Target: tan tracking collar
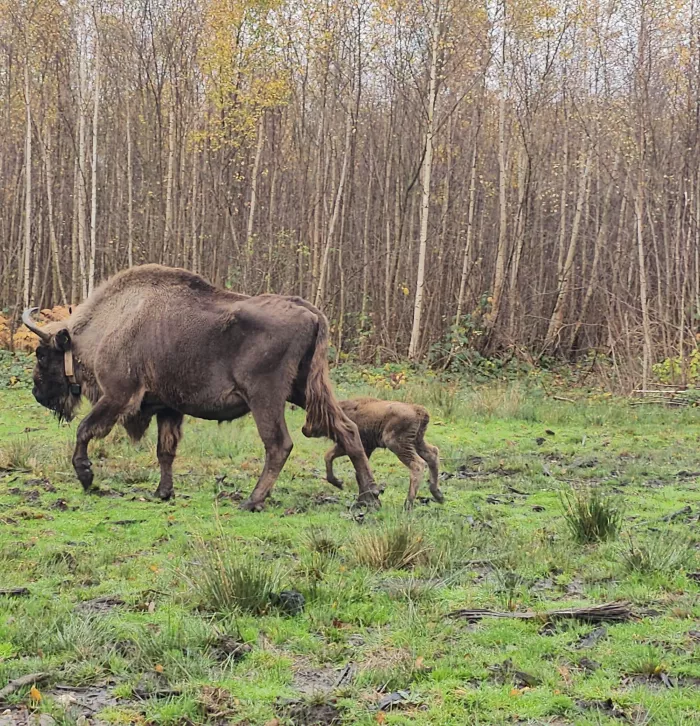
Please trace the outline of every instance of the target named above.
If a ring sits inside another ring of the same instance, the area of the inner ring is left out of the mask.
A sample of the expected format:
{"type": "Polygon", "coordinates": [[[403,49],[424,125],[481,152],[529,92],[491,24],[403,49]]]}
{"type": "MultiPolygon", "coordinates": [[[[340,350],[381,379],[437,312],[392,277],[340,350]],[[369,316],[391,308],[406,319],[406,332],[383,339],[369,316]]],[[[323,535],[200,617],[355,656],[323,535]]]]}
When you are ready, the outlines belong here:
{"type": "Polygon", "coordinates": [[[71,385],[71,392],[77,395],[80,395],[80,386],[75,376],[74,361],[72,349],[69,349],[64,352],[64,366],[65,374],[71,385]]]}

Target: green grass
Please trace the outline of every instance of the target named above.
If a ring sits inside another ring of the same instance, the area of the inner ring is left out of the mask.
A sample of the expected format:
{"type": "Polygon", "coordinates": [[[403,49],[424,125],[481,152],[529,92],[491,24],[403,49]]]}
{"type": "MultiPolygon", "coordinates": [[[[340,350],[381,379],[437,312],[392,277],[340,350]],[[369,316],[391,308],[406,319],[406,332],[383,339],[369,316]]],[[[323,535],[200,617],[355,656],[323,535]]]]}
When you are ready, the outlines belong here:
{"type": "MultiPolygon", "coordinates": [[[[295,448],[263,514],[239,512],[236,502],[250,492],[263,463],[263,449],[250,418],[226,426],[189,419],[175,468],[175,500],[166,504],[151,500],[158,478],[153,430],[135,447],[118,430],[90,450],[102,496],[85,496],[71,471],[70,455],[76,424],[61,426],[21,388],[0,391],[0,589],[28,587],[29,596],[0,596],[0,684],[24,674],[43,672],[40,703],[32,702],[28,686],[8,697],[11,708],[46,711],[60,723],[73,724],[82,715],[111,723],[205,724],[328,723],[336,716],[346,724],[623,724],[691,725],[700,719],[699,583],[691,574],[700,571],[698,410],[633,409],[624,402],[573,392],[576,403],[554,401],[528,381],[483,389],[411,379],[405,387],[389,392],[362,386],[361,392],[413,400],[429,407],[432,421],[426,437],[441,449],[446,505],[418,503],[413,513],[403,513],[409,473],[391,453],[378,451],[371,461],[378,481],[386,484],[382,510],[362,515],[352,508],[354,488],[339,492],[323,482],[324,441],[308,441],[300,433],[304,412],[287,413],[295,448]],[[545,630],[538,621],[494,620],[471,624],[446,617],[454,609],[537,610],[604,603],[627,599],[640,619],[606,626],[606,632],[588,647],[579,647],[595,626],[565,621],[545,630]],[[618,513],[616,537],[576,541],[561,501],[572,491],[597,491],[618,513]],[[274,605],[280,590],[297,590],[305,599],[304,612],[294,615],[274,605]],[[404,699],[378,719],[377,704],[383,695],[401,690],[404,699]],[[87,693],[91,710],[78,707],[87,693]]],[[[350,462],[340,461],[350,483],[350,462]]]]}

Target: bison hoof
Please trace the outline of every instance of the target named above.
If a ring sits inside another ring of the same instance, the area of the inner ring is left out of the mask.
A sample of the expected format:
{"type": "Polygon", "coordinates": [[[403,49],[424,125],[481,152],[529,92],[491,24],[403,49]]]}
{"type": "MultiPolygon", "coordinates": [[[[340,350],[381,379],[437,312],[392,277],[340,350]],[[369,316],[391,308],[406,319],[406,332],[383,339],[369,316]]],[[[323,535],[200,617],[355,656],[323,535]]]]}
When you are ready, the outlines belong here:
{"type": "Polygon", "coordinates": [[[406,499],[404,503],[404,511],[405,511],[409,512],[413,510],[414,504],[413,500],[407,499],[406,499]]]}
{"type": "Polygon", "coordinates": [[[344,486],[344,482],[342,480],[336,479],[328,479],[328,480],[330,484],[338,489],[342,490],[344,486]]]}
{"type": "Polygon", "coordinates": [[[445,499],[444,495],[440,489],[435,489],[437,490],[431,490],[431,494],[434,500],[439,503],[442,504],[444,503],[445,499]]]}
{"type": "Polygon", "coordinates": [[[75,469],[77,477],[85,492],[89,492],[93,485],[94,477],[90,463],[85,464],[79,464],[75,465],[75,469]]]}
{"type": "Polygon", "coordinates": [[[246,499],[240,503],[239,508],[244,511],[257,512],[261,512],[264,508],[264,502],[256,502],[250,499],[246,499]]]}
{"type": "Polygon", "coordinates": [[[163,501],[169,501],[173,496],[173,490],[162,490],[158,488],[153,495],[163,501]]]}
{"type": "Polygon", "coordinates": [[[378,493],[377,491],[366,491],[359,494],[357,504],[363,506],[370,508],[379,509],[381,506],[378,493]]]}

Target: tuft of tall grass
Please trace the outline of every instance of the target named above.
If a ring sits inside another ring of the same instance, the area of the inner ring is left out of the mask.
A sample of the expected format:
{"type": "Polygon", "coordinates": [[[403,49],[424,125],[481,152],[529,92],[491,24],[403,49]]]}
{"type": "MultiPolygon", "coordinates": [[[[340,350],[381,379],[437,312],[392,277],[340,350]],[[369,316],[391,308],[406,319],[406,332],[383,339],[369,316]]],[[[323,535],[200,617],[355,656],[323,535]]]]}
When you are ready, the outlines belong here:
{"type": "Polygon", "coordinates": [[[235,611],[242,611],[261,616],[271,608],[274,593],[278,592],[282,576],[279,567],[262,561],[259,556],[250,554],[246,556],[234,551],[226,544],[219,542],[205,542],[200,540],[196,548],[198,562],[190,566],[189,579],[191,588],[199,595],[202,607],[220,613],[235,611]]]}
{"type": "Polygon", "coordinates": [[[384,525],[375,529],[362,532],[354,542],[354,555],[358,564],[365,565],[376,570],[409,569],[426,561],[431,548],[426,542],[422,533],[411,522],[400,522],[396,524],[384,525]]]}
{"type": "Polygon", "coordinates": [[[46,458],[46,450],[41,444],[27,437],[10,440],[0,449],[0,469],[15,471],[19,471],[32,472],[38,469],[46,458]]]}
{"type": "Polygon", "coordinates": [[[647,574],[676,571],[687,564],[689,555],[689,544],[688,539],[672,533],[659,533],[642,542],[635,542],[630,535],[628,546],[621,550],[622,559],[627,570],[643,574],[647,574]]]}
{"type": "Polygon", "coordinates": [[[338,555],[340,550],[341,544],[335,537],[334,532],[328,527],[312,527],[308,532],[305,538],[305,543],[310,551],[322,555],[329,557],[334,557],[338,555]]]}
{"type": "Polygon", "coordinates": [[[581,544],[587,544],[611,540],[617,537],[622,523],[623,515],[611,500],[607,497],[597,487],[589,490],[573,490],[561,496],[565,521],[574,540],[581,544]]]}

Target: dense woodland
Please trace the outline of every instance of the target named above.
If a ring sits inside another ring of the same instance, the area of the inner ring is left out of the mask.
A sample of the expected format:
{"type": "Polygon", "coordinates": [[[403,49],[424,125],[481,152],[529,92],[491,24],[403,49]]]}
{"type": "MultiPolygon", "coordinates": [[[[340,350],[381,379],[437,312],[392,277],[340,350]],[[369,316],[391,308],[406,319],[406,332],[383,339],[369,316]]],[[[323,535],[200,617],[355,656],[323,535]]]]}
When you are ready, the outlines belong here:
{"type": "Polygon", "coordinates": [[[335,349],[357,354],[441,359],[468,350],[572,356],[592,348],[623,358],[641,356],[645,363],[695,349],[700,309],[700,10],[694,0],[285,0],[0,0],[0,307],[14,314],[27,304],[77,303],[105,276],[130,265],[153,261],[185,266],[237,291],[299,294],[322,307],[332,321],[335,349]]]}

